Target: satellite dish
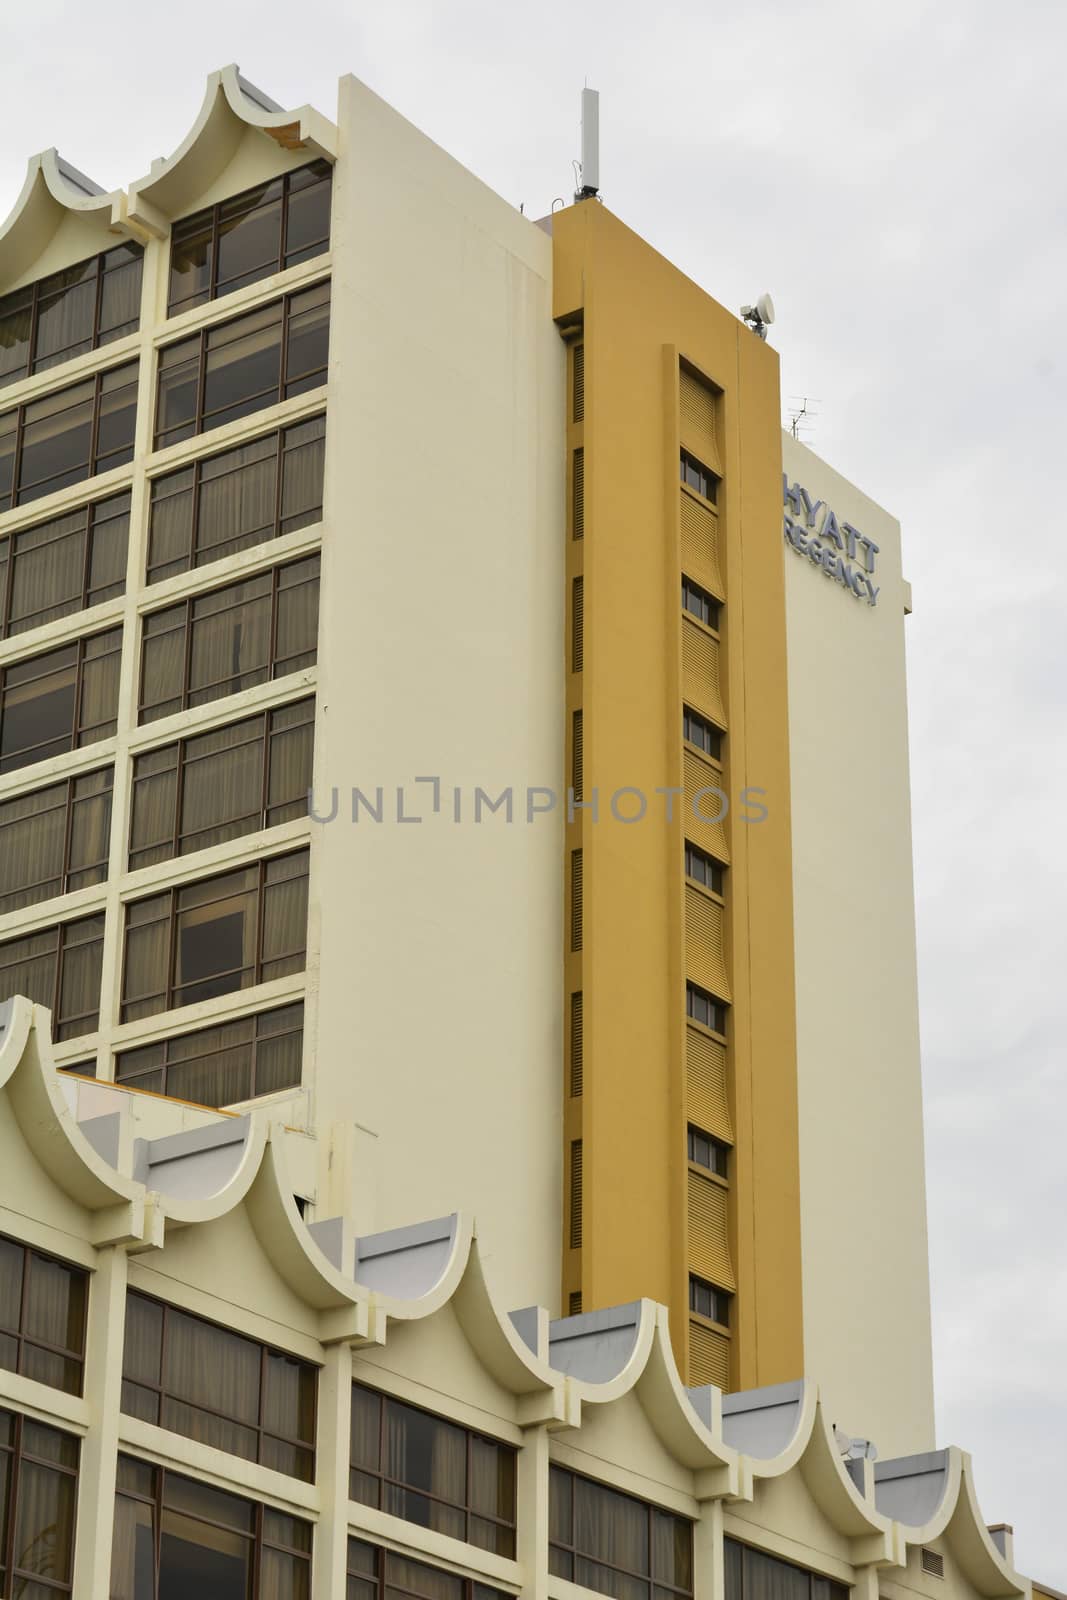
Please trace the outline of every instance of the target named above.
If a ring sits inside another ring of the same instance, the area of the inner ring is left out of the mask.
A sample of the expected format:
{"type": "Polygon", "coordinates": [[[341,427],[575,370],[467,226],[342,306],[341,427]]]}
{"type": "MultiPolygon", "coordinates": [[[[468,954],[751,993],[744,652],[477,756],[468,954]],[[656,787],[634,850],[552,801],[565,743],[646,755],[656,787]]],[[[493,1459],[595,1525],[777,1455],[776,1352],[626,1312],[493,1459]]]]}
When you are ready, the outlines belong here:
{"type": "Polygon", "coordinates": [[[873,1461],[878,1458],[878,1450],[873,1441],[861,1438],[851,1438],[848,1454],[851,1459],[865,1459],[873,1461]]]}
{"type": "Polygon", "coordinates": [[[755,304],[742,306],[740,310],[741,317],[762,340],[766,340],[768,326],[775,321],[775,312],[772,296],[765,292],[759,296],[755,304]]]}
{"type": "Polygon", "coordinates": [[[849,1456],[852,1445],[852,1438],[839,1427],[834,1426],[834,1440],[839,1452],[842,1456],[849,1456]]]}

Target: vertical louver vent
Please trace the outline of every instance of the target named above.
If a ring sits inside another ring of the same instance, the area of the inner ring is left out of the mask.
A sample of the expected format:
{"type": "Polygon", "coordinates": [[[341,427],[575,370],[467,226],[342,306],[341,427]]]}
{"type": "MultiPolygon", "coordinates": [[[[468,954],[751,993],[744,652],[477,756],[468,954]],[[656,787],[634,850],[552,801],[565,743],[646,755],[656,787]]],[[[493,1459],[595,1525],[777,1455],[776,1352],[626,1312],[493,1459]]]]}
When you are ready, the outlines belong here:
{"type": "Polygon", "coordinates": [[[575,801],[583,800],[583,714],[581,709],[577,709],[573,712],[572,723],[572,785],[575,801]]]}
{"type": "Polygon", "coordinates": [[[578,448],[573,453],[572,498],[572,536],[576,541],[584,538],[584,449],[578,448]]]}
{"type": "Polygon", "coordinates": [[[582,576],[574,577],[572,588],[572,672],[579,672],[583,669],[584,635],[584,588],[582,576]]]}
{"type": "Polygon", "coordinates": [[[570,1033],[570,1092],[572,1097],[581,1097],[583,1090],[583,993],[579,991],[571,994],[570,1033]]]}
{"type": "Polygon", "coordinates": [[[921,1566],[923,1571],[928,1574],[940,1578],[944,1578],[944,1559],[941,1554],[924,1546],[921,1550],[921,1566]]]}
{"type": "Polygon", "coordinates": [[[571,1142],[570,1181],[570,1246],[573,1250],[582,1246],[582,1140],[576,1140],[571,1142]]]}
{"type": "Polygon", "coordinates": [[[573,356],[573,371],[572,420],[576,423],[584,421],[584,344],[579,344],[574,347],[573,356]]]}
{"type": "Polygon", "coordinates": [[[577,952],[581,951],[583,942],[583,871],[582,850],[578,849],[571,852],[571,950],[577,952]]]}
{"type": "Polygon", "coordinates": [[[568,1315],[573,1316],[582,1314],[582,1295],[581,1291],[576,1291],[569,1294],[568,1311],[568,1315]]]}

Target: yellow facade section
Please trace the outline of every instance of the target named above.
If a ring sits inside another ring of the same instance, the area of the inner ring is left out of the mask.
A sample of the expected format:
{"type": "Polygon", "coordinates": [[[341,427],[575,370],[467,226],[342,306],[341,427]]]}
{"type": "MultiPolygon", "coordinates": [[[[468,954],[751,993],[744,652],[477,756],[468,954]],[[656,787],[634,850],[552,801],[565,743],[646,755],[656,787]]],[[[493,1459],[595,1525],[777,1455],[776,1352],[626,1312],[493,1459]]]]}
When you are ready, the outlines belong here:
{"type": "Polygon", "coordinates": [[[568,661],[567,739],[580,708],[583,795],[567,828],[567,855],[582,850],[582,945],[565,956],[566,995],[582,994],[582,1095],[565,1094],[565,1139],[582,1141],[581,1249],[565,1237],[563,1302],[588,1310],[648,1295],[669,1303],[677,1355],[695,1382],[715,1371],[733,1387],[782,1382],[803,1373],[795,1030],[778,363],[773,351],[598,203],[583,203],[553,216],[554,312],[571,351],[567,438],[569,486],[575,488],[574,453],[580,449],[580,507],[570,494],[567,582],[582,576],[581,670],[568,661]],[[691,1193],[685,1126],[697,1119],[706,1131],[733,1143],[728,1190],[700,1209],[703,1259],[737,1280],[729,1334],[712,1339],[689,1314],[691,1193]],[[702,987],[729,1001],[727,1046],[685,1021],[689,962],[699,964],[702,987]],[[725,909],[685,885],[684,846],[687,837],[728,866],[725,909]],[[726,733],[721,761],[682,743],[682,704],[688,695],[694,708],[726,733]],[[683,571],[724,604],[718,631],[684,620],[679,591],[683,571]],[[682,447],[721,479],[715,505],[679,482],[682,447]],[[740,822],[738,795],[757,787],[769,815],[757,826],[740,822]],[[693,800],[716,785],[729,795],[730,811],[720,818],[714,794],[693,800]],[[640,809],[633,790],[648,800],[642,820],[622,823],[640,809]]]}

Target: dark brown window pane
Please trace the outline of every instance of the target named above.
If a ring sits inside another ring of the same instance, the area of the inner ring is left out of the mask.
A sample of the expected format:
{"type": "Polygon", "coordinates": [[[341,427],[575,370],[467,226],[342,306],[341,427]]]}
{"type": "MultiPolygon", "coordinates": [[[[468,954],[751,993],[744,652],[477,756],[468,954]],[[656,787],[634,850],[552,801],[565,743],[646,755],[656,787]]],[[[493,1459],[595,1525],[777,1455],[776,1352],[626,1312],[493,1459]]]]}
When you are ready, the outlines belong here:
{"type": "Polygon", "coordinates": [[[647,1502],[553,1465],[550,1469],[550,1571],[580,1585],[623,1600],[667,1600],[668,1595],[684,1596],[693,1594],[692,1524],[647,1502]]]}
{"type": "Polygon", "coordinates": [[[200,432],[208,431],[320,385],[326,380],[330,292],[328,282],[287,296],[162,349],[159,359],[156,434],[156,447],[164,447],[200,432]]]}
{"type": "Polygon", "coordinates": [[[354,1384],[351,1426],[350,1498],[510,1558],[515,1554],[515,1449],[422,1410],[354,1384]]]}
{"type": "Polygon", "coordinates": [[[132,460],[137,390],[137,362],[105,372],[25,404],[0,417],[0,510],[39,498],[64,487],[126,463],[132,460]]]}
{"type": "Polygon", "coordinates": [[[317,556],[270,570],[244,582],[231,584],[146,617],[143,634],[140,721],[146,723],[193,705],[204,704],[311,665],[316,656],[319,594],[319,560],[317,556]]]}
{"type": "Polygon", "coordinates": [[[88,1272],[4,1237],[0,1237],[0,1366],[71,1393],[81,1393],[88,1286],[88,1272]]]}
{"type": "Polygon", "coordinates": [[[123,1052],[116,1057],[116,1080],[133,1087],[148,1089],[202,1105],[225,1106],[300,1084],[303,1037],[303,1002],[206,1028],[136,1050],[123,1052]]]}
{"type": "Polygon", "coordinates": [[[239,194],[173,225],[168,315],[173,315],[256,281],[326,250],[329,244],[331,170],[328,162],[318,161],[239,194]]]}
{"type": "Polygon", "coordinates": [[[123,991],[123,1021],[135,1020],[167,1009],[239,990],[304,968],[306,940],[308,850],[269,859],[243,870],[219,875],[128,905],[123,991]]]}
{"type": "Polygon", "coordinates": [[[100,915],[55,926],[0,944],[0,996],[22,995],[53,1010],[53,1038],[63,1040],[94,1031],[97,1026],[104,918],[100,915]]]}
{"type": "Polygon", "coordinates": [[[160,1425],[191,1438],[310,1481],[314,1474],[316,1369],[310,1364],[204,1319],[130,1291],[128,1295],[123,1375],[133,1388],[127,1398],[140,1410],[147,1409],[146,1397],[154,1388],[160,1396],[160,1425]]]}
{"type": "Polygon", "coordinates": [[[111,812],[112,770],[105,769],[79,778],[64,781],[0,804],[0,914],[105,880],[107,873],[111,812]]]}
{"type": "Polygon", "coordinates": [[[256,830],[305,815],[312,774],[314,700],[305,700],[156,750],[135,759],[131,833],[130,866],[132,870],[227,841],[256,830]]]}
{"type": "Polygon", "coordinates": [[[325,430],[325,417],[317,417],[160,477],[153,482],[149,533],[148,582],[152,583],[308,525],[321,518],[325,430]]]}
{"type": "Polygon", "coordinates": [[[11,1562],[4,1581],[5,1592],[32,1600],[71,1592],[79,1440],[13,1412],[3,1410],[0,1414],[0,1529],[4,1534],[2,1553],[11,1562]]]}
{"type": "Polygon", "coordinates": [[[143,253],[139,245],[129,242],[40,280],[0,300],[0,385],[42,371],[135,331],[139,324],[143,253]]]}
{"type": "Polygon", "coordinates": [[[131,496],[127,493],[23,530],[0,542],[0,635],[14,635],[121,594],[124,590],[131,496]]]}

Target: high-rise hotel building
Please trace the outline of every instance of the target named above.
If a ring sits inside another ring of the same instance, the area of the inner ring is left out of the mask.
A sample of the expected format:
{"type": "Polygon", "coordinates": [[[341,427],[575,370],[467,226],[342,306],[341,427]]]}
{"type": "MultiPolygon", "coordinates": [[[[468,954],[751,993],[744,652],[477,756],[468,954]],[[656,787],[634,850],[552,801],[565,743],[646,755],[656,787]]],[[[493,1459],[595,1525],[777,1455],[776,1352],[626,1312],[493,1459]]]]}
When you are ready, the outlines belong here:
{"type": "Polygon", "coordinates": [[[909,605],[896,522],[782,430],[776,352],[591,197],[533,224],[352,79],[341,80],[338,119],[278,108],[231,69],[212,75],[200,116],[178,151],[122,190],[104,194],[52,152],[36,158],[0,241],[0,999],[0,1273],[0,1596],[325,1597],[615,1594],[760,1600],[782,1591],[1022,1596],[1007,1529],[982,1524],[965,1455],[934,1447],[902,634],[909,605]]]}

